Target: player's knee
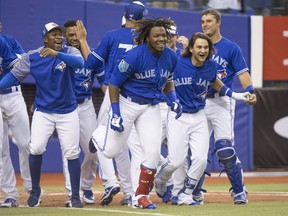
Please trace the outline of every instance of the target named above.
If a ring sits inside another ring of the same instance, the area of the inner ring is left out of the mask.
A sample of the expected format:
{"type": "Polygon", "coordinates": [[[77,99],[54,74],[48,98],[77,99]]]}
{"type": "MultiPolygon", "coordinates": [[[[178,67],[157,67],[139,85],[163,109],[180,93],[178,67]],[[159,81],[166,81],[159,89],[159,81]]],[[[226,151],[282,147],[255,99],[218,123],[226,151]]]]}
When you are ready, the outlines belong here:
{"type": "Polygon", "coordinates": [[[64,157],[68,160],[73,160],[79,158],[79,153],[80,155],[79,147],[77,150],[76,148],[74,149],[70,148],[72,149],[67,149],[64,153],[64,157]]]}
{"type": "Polygon", "coordinates": [[[227,139],[220,139],[215,142],[216,151],[216,155],[217,155],[220,161],[221,162],[225,165],[234,164],[236,163],[237,158],[235,150],[232,144],[231,140],[227,139]]]}
{"type": "Polygon", "coordinates": [[[171,164],[173,168],[174,170],[175,168],[175,170],[181,166],[185,163],[185,159],[183,158],[179,159],[178,159],[172,162],[171,163],[171,164]]]}
{"type": "Polygon", "coordinates": [[[30,147],[30,154],[35,155],[42,155],[45,151],[45,149],[39,148],[34,148],[30,147]]]}

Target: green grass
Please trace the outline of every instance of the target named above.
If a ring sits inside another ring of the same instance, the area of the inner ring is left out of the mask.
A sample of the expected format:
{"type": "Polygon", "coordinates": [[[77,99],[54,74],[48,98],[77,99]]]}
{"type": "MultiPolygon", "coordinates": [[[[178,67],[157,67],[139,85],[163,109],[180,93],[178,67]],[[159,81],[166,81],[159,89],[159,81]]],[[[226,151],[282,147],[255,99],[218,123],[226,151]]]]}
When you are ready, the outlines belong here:
{"type": "MultiPolygon", "coordinates": [[[[221,216],[280,216],[288,215],[288,197],[286,194],[285,201],[257,202],[250,202],[246,205],[238,206],[233,204],[232,201],[229,203],[206,203],[202,206],[173,206],[170,204],[157,204],[157,209],[153,210],[135,209],[123,206],[119,206],[115,205],[103,207],[98,205],[86,206],[82,209],[76,209],[49,207],[43,207],[29,208],[25,207],[21,208],[12,208],[8,209],[2,208],[0,210],[0,216],[36,216],[40,215],[67,216],[73,215],[80,216],[132,216],[142,215],[153,216],[221,216]]],[[[257,192],[288,192],[288,184],[282,183],[247,183],[246,186],[250,193],[257,192]]],[[[212,184],[206,184],[205,187],[209,192],[218,191],[224,191],[228,193],[229,184],[218,184],[214,183],[212,184]]],[[[54,192],[54,191],[61,192],[65,192],[64,185],[51,186],[43,185],[44,190],[54,192]]],[[[102,191],[103,187],[100,184],[93,189],[98,191],[102,191]]],[[[19,191],[23,190],[23,188],[19,186],[19,191]]]]}
{"type": "Polygon", "coordinates": [[[152,210],[134,209],[126,207],[118,206],[77,209],[53,208],[46,208],[42,207],[30,208],[22,208],[0,209],[0,215],[3,216],[9,215],[18,216],[25,216],[48,215],[59,216],[57,215],[66,216],[72,215],[83,216],[108,216],[106,215],[113,216],[141,215],[154,216],[189,216],[193,215],[202,216],[241,216],[245,215],[258,216],[276,216],[287,215],[288,209],[288,201],[286,202],[261,202],[250,203],[245,206],[239,206],[231,205],[231,203],[225,203],[221,204],[213,203],[209,203],[202,206],[173,206],[169,204],[164,204],[158,205],[156,210],[152,210]]]}
{"type": "MultiPolygon", "coordinates": [[[[256,183],[258,184],[252,183],[246,183],[245,185],[249,192],[259,192],[263,191],[268,192],[288,192],[288,182],[286,183],[256,183]]],[[[203,187],[208,191],[228,191],[230,187],[230,185],[228,184],[207,184],[203,187]]],[[[288,213],[287,214],[288,216],[288,213]]]]}

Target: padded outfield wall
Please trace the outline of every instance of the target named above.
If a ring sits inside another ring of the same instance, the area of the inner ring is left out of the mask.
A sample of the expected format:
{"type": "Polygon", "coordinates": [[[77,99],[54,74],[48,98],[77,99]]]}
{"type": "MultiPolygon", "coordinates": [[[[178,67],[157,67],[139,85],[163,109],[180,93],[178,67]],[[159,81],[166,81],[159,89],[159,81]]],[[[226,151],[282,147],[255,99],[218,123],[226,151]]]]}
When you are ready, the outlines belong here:
{"type": "MultiPolygon", "coordinates": [[[[105,32],[111,29],[120,27],[124,8],[125,5],[95,2],[91,0],[51,0],[47,1],[37,0],[0,0],[0,19],[3,24],[3,33],[14,35],[23,46],[26,51],[37,48],[43,44],[41,32],[45,24],[52,21],[61,24],[70,19],[79,19],[83,20],[88,32],[88,41],[91,47],[95,47],[105,32]]],[[[253,169],[253,157],[252,108],[241,102],[237,102],[235,125],[235,138],[236,148],[240,159],[241,159],[244,170],[249,170],[253,169]]],[[[248,66],[250,66],[250,17],[245,15],[223,15],[221,32],[226,37],[236,42],[241,47],[248,66]]],[[[155,8],[148,8],[150,14],[147,18],[158,17],[170,17],[177,23],[179,33],[189,38],[195,31],[201,31],[200,13],[184,11],[155,8]]],[[[57,138],[50,138],[44,157],[42,169],[43,172],[62,172],[60,145],[57,138]]],[[[211,162],[208,166],[208,170],[222,170],[215,157],[210,157],[211,162]]],[[[17,151],[14,145],[10,145],[13,156],[13,162],[18,172],[19,169],[17,151]]],[[[241,87],[237,78],[234,86],[236,91],[240,91],[241,87]]],[[[24,82],[24,84],[33,84],[33,79],[29,76],[24,82]]]]}

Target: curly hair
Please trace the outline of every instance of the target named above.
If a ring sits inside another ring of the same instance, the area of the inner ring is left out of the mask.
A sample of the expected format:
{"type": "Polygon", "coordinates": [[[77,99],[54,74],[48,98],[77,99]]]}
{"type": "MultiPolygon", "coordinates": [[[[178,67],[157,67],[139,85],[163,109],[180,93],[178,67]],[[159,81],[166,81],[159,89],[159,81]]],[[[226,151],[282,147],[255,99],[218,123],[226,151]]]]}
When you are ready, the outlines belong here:
{"type": "Polygon", "coordinates": [[[134,41],[137,45],[145,43],[147,38],[149,37],[150,32],[152,28],[157,26],[162,27],[164,27],[166,31],[168,37],[171,37],[168,30],[171,30],[171,26],[176,24],[170,18],[169,19],[165,18],[157,18],[155,19],[144,19],[137,21],[138,25],[138,26],[135,30],[135,32],[139,32],[139,34],[135,37],[134,41]]]}
{"type": "Polygon", "coordinates": [[[209,52],[206,60],[211,58],[214,53],[216,52],[212,41],[211,40],[206,34],[199,32],[195,32],[191,37],[189,41],[189,44],[185,49],[182,54],[183,57],[187,57],[192,56],[192,54],[190,50],[188,49],[193,48],[193,47],[197,39],[200,38],[206,40],[208,43],[209,48],[209,52]]]}

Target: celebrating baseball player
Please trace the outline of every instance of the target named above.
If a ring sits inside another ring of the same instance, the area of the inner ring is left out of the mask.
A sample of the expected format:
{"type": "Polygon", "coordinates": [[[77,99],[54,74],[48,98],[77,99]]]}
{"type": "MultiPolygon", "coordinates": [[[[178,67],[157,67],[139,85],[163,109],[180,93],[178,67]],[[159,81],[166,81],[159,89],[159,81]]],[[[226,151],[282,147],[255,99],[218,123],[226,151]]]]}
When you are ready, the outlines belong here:
{"type": "MultiPolygon", "coordinates": [[[[243,180],[241,163],[236,153],[234,146],[234,123],[235,101],[221,94],[216,93],[213,89],[210,88],[207,95],[207,104],[205,108],[205,112],[209,122],[208,123],[210,134],[214,131],[215,146],[216,154],[223,165],[226,173],[232,186],[231,193],[235,204],[246,204],[248,201],[247,196],[247,192],[244,186],[243,180]]],[[[201,21],[203,32],[210,37],[217,51],[212,57],[220,69],[217,75],[227,87],[231,88],[235,76],[237,75],[244,90],[251,93],[250,99],[246,101],[247,104],[254,105],[257,101],[257,100],[247,65],[245,61],[240,47],[235,43],[222,36],[220,32],[221,19],[221,15],[216,9],[208,9],[203,11],[201,21]]]]}
{"type": "MultiPolygon", "coordinates": [[[[134,32],[134,28],[137,27],[137,20],[141,20],[148,12],[144,5],[138,1],[133,1],[132,3],[126,6],[124,15],[125,21],[125,27],[109,31],[105,34],[95,50],[90,55],[90,50],[87,48],[87,64],[92,67],[98,66],[99,59],[105,60],[105,79],[102,88],[105,93],[104,99],[101,105],[98,116],[98,127],[93,133],[93,137],[103,136],[109,123],[107,120],[110,107],[110,102],[109,93],[107,89],[114,68],[117,64],[117,61],[124,53],[133,48],[134,44],[133,38],[138,34],[134,32]]],[[[126,145],[123,145],[120,154],[116,155],[115,159],[124,197],[120,203],[123,205],[131,205],[132,200],[132,196],[136,190],[138,183],[138,178],[140,170],[139,168],[142,161],[142,150],[138,135],[133,126],[126,145]],[[132,156],[131,164],[128,149],[128,145],[132,156]],[[130,164],[131,166],[131,173],[130,170],[130,164]]],[[[106,188],[105,193],[100,202],[103,205],[108,205],[112,200],[113,196],[119,192],[119,187],[115,187],[106,188]]],[[[83,41],[80,36],[81,47],[88,48],[83,41]]],[[[79,22],[79,35],[80,33],[80,27],[82,27],[79,22]]]]}
{"type": "MultiPolygon", "coordinates": [[[[31,191],[31,180],[29,166],[29,160],[30,126],[27,110],[26,104],[22,95],[20,83],[18,83],[10,88],[5,89],[0,92],[1,103],[0,103],[3,116],[3,148],[2,152],[3,166],[6,168],[3,170],[2,183],[2,190],[6,193],[5,200],[1,205],[1,207],[17,207],[19,204],[19,196],[18,191],[16,185],[16,178],[14,168],[11,160],[8,133],[9,129],[13,137],[13,142],[17,145],[18,149],[20,170],[20,174],[23,180],[23,185],[26,191],[29,192],[31,191]]],[[[6,41],[19,58],[23,57],[20,55],[25,55],[25,52],[20,44],[13,36],[0,33],[1,37],[6,41]]],[[[10,71],[3,69],[1,74],[0,79],[10,71]]]]}
{"type": "Polygon", "coordinates": [[[180,117],[182,113],[182,107],[177,100],[174,89],[174,84],[172,78],[174,69],[177,62],[177,54],[166,46],[167,40],[167,31],[173,23],[171,20],[162,18],[152,20],[147,19],[139,21],[139,27],[135,30],[140,33],[135,38],[136,47],[129,51],[121,58],[110,79],[109,92],[111,102],[110,125],[107,129],[107,133],[100,137],[93,137],[92,140],[97,150],[103,151],[107,157],[112,158],[119,154],[123,145],[125,145],[133,125],[134,124],[140,139],[144,154],[141,166],[138,187],[134,196],[132,205],[136,207],[155,209],[156,207],[151,201],[148,196],[150,187],[153,182],[156,171],[160,158],[161,134],[162,136],[160,109],[159,104],[162,91],[166,93],[172,110],[176,113],[176,118],[180,117]]]}
{"type": "Polygon", "coordinates": [[[36,84],[36,93],[31,131],[31,137],[29,162],[32,184],[32,190],[27,202],[29,207],[34,207],[40,204],[43,192],[40,186],[41,167],[43,154],[45,152],[47,143],[49,138],[56,128],[63,154],[68,161],[68,168],[70,175],[71,189],[72,193],[71,200],[71,206],[77,208],[83,207],[79,197],[80,177],[79,148],[79,120],[75,95],[75,68],[83,68],[84,61],[79,50],[73,47],[63,47],[63,28],[52,22],[45,25],[42,32],[44,46],[28,52],[20,61],[18,65],[0,81],[0,90],[4,89],[11,86],[15,83],[24,79],[30,74],[34,77],[36,84]]]}
{"type": "MultiPolygon", "coordinates": [[[[100,178],[104,183],[104,188],[115,187],[120,187],[116,177],[112,159],[106,158],[101,152],[97,152],[97,157],[93,154],[90,153],[88,144],[91,138],[93,132],[97,126],[97,118],[92,100],[92,87],[95,75],[101,84],[104,78],[103,65],[100,64],[96,71],[88,69],[86,63],[83,69],[76,69],[75,75],[76,85],[76,97],[78,105],[78,110],[80,125],[80,145],[85,155],[81,167],[81,180],[80,185],[83,192],[83,201],[87,204],[93,204],[95,200],[92,188],[95,181],[97,168],[99,165],[99,172],[100,178]]],[[[65,30],[65,36],[68,46],[73,46],[81,51],[80,44],[76,32],[76,20],[69,20],[64,24],[65,30]]],[[[67,165],[67,160],[64,158],[64,171],[66,183],[66,187],[70,193],[71,191],[70,179],[67,165]]],[[[66,202],[66,206],[71,206],[71,201],[70,199],[66,202]]]]}
{"type": "MultiPolygon", "coordinates": [[[[18,60],[17,55],[14,53],[12,49],[2,36],[0,36],[0,53],[1,65],[0,69],[1,71],[6,70],[10,70],[13,66],[17,65],[15,64],[18,60]]],[[[3,147],[3,125],[2,110],[0,113],[0,153],[1,151],[0,158],[0,190],[2,187],[3,167],[2,157],[3,147]]],[[[2,26],[1,24],[1,28],[2,30],[2,26]]]]}
{"type": "Polygon", "coordinates": [[[201,177],[206,167],[209,147],[209,134],[207,120],[204,110],[207,90],[210,85],[217,91],[234,99],[247,101],[250,94],[249,92],[241,93],[234,93],[217,78],[217,65],[211,58],[214,51],[213,44],[209,37],[202,33],[195,33],[192,36],[187,47],[179,60],[174,72],[174,81],[176,94],[183,108],[183,115],[176,121],[173,113],[169,111],[168,116],[167,133],[169,153],[167,157],[162,163],[160,168],[156,176],[156,183],[155,185],[157,194],[161,199],[167,191],[166,184],[176,169],[184,164],[185,157],[190,147],[191,153],[191,159],[192,163],[187,172],[183,188],[178,192],[178,205],[199,205],[200,203],[193,200],[192,193],[197,183],[201,177]]]}

